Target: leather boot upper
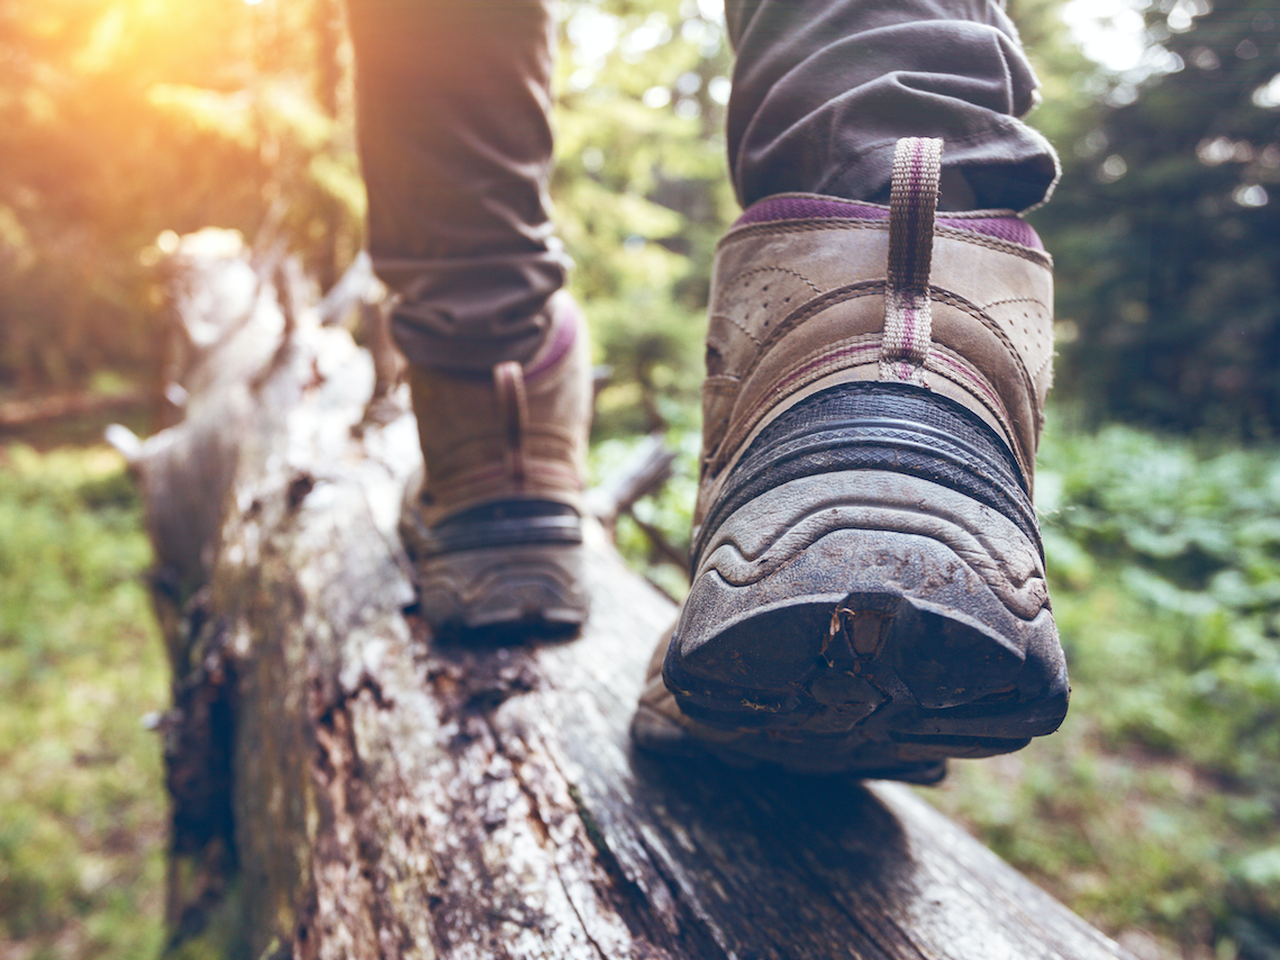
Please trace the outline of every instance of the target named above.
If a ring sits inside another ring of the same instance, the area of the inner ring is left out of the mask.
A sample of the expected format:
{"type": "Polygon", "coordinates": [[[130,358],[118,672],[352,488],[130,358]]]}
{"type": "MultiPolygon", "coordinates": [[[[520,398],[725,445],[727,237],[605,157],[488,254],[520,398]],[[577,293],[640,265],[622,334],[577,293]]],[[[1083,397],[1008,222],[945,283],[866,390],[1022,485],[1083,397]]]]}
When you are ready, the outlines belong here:
{"type": "MultiPolygon", "coordinates": [[[[702,481],[693,523],[698,527],[738,456],[768,422],[803,398],[842,382],[885,379],[886,357],[900,355],[900,344],[886,342],[886,314],[893,314],[896,295],[890,273],[892,233],[902,245],[902,214],[891,231],[891,207],[807,194],[787,194],[766,199],[748,209],[718,247],[712,285],[703,404],[702,481]]],[[[1011,449],[1030,489],[1046,394],[1052,378],[1052,263],[1032,229],[1007,210],[934,214],[929,208],[931,264],[925,256],[922,287],[932,319],[911,381],[961,403],[993,427],[1011,449]]]]}
{"type": "Polygon", "coordinates": [[[472,375],[417,367],[410,369],[411,394],[426,466],[426,478],[421,497],[423,518],[429,526],[451,514],[488,501],[507,499],[539,499],[563,502],[582,512],[586,452],[591,408],[591,377],[588,339],[580,311],[568,293],[560,292],[548,302],[549,326],[543,345],[527,363],[500,363],[487,374],[472,375]]]}

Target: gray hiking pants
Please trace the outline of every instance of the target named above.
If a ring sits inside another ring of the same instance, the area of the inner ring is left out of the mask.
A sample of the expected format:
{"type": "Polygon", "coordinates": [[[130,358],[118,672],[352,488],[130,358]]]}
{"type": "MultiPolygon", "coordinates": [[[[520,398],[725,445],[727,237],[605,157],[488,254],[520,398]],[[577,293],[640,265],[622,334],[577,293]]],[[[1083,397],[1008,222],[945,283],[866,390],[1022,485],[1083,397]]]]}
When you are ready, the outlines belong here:
{"type": "MultiPolygon", "coordinates": [[[[563,283],[568,262],[554,237],[545,200],[553,137],[549,121],[553,26],[544,0],[347,0],[356,55],[359,140],[369,199],[369,244],[378,274],[402,298],[392,320],[395,337],[412,364],[459,370],[486,370],[500,361],[528,359],[542,340],[541,306],[563,283]]],[[[895,141],[902,136],[942,137],[946,167],[962,168],[981,208],[1025,209],[1044,201],[1057,175],[1057,160],[1047,140],[1018,119],[1035,104],[1036,79],[999,0],[726,0],[726,20],[736,56],[727,127],[729,166],[738,198],[744,206],[777,192],[804,191],[857,200],[886,200],[895,141]]]]}

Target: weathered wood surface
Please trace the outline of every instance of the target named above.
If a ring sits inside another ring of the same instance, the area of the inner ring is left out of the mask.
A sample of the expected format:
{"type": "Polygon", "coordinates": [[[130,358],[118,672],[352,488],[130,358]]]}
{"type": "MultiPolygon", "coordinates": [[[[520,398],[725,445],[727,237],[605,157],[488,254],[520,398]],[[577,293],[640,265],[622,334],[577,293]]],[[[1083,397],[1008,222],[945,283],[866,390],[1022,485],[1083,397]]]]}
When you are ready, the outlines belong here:
{"type": "Polygon", "coordinates": [[[624,568],[597,527],[593,530],[592,615],[581,639],[529,646],[474,648],[436,643],[415,615],[409,569],[394,531],[402,487],[417,458],[410,416],[365,417],[374,380],[371,362],[343,330],[323,327],[304,310],[287,325],[270,292],[239,260],[178,255],[184,276],[226,285],[220,297],[187,295],[182,310],[233,309],[240,317],[191,316],[219,341],[187,377],[191,399],[184,423],[147,441],[136,459],[161,560],[157,595],[176,671],[176,707],[164,724],[175,810],[170,922],[186,936],[213,922],[238,933],[249,956],[351,958],[953,958],[967,960],[1121,957],[1122,950],[1058,904],[901,786],[728,770],[714,763],[664,762],[633,752],[625,732],[652,646],[675,612],[668,600],[624,568]]]}

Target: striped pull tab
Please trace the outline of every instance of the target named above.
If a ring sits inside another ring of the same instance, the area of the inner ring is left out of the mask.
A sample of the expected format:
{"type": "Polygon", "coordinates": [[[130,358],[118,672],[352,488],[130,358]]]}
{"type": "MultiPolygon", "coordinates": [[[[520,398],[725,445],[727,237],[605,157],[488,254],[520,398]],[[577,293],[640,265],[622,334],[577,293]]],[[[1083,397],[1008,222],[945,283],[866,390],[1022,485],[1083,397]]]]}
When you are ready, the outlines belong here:
{"type": "Polygon", "coordinates": [[[943,140],[934,138],[904,138],[897,141],[893,164],[890,204],[889,254],[885,300],[885,318],[880,355],[879,379],[924,386],[924,364],[931,342],[931,312],[929,282],[943,140]]]}
{"type": "Polygon", "coordinates": [[[523,369],[517,361],[501,362],[493,368],[494,383],[499,411],[505,431],[507,464],[511,478],[519,488],[525,479],[526,470],[524,445],[529,416],[523,369]]]}

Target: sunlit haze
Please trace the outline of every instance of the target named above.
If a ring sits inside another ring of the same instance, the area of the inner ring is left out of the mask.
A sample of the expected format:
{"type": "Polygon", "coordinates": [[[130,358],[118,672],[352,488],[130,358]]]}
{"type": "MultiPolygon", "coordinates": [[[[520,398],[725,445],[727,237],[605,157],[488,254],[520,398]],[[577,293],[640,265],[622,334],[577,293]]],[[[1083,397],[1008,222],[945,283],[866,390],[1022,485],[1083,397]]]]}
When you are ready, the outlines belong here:
{"type": "Polygon", "coordinates": [[[1061,16],[1088,57],[1112,72],[1121,73],[1135,69],[1140,65],[1146,46],[1143,35],[1144,22],[1139,7],[1127,0],[1070,0],[1062,9],[1061,16]]]}

